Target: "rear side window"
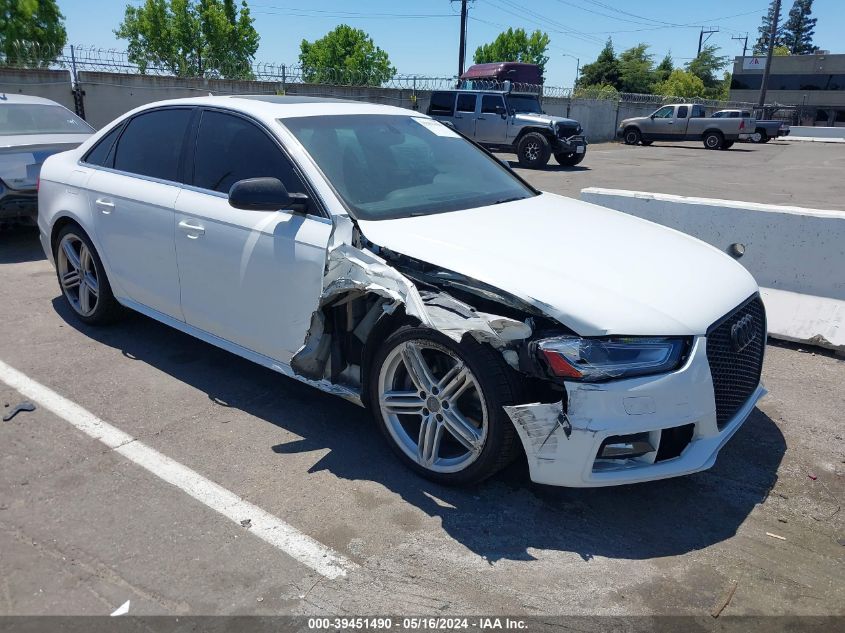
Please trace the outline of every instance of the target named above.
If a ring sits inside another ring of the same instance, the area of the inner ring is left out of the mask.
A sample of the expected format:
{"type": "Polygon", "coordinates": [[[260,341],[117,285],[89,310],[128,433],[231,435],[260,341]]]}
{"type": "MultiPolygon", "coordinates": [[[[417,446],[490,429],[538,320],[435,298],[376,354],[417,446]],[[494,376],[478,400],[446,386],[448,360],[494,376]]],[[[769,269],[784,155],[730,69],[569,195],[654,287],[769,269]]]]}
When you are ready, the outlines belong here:
{"type": "Polygon", "coordinates": [[[677,117],[678,118],[686,118],[688,115],[688,108],[689,107],[681,105],[683,106],[678,106],[677,117]]]}
{"type": "Polygon", "coordinates": [[[123,127],[122,125],[118,125],[111,131],[104,136],[88,153],[83,160],[92,165],[110,167],[113,160],[113,154],[112,149],[119,134],[123,127]]]}
{"type": "Polygon", "coordinates": [[[248,178],[265,177],[276,177],[283,183],[289,192],[304,193],[305,188],[287,157],[271,138],[255,124],[241,117],[214,111],[205,111],[202,116],[196,143],[193,184],[200,188],[227,193],[235,182],[248,178]]]}
{"type": "Polygon", "coordinates": [[[433,92],[431,98],[428,113],[431,114],[446,115],[451,116],[454,110],[455,94],[454,92],[433,92]]]}
{"type": "Polygon", "coordinates": [[[504,102],[501,96],[491,95],[483,95],[482,102],[481,113],[497,113],[497,107],[504,109],[504,102]]]}
{"type": "Polygon", "coordinates": [[[705,110],[702,106],[698,105],[693,105],[692,110],[692,118],[705,118],[706,114],[705,110]]]}
{"type": "Polygon", "coordinates": [[[477,99],[477,95],[473,94],[458,94],[456,111],[463,112],[475,112],[476,103],[477,99]]]}
{"type": "Polygon", "coordinates": [[[153,111],[136,116],[127,125],[117,144],[113,168],[127,172],[172,181],[179,181],[179,169],[182,146],[192,113],[191,109],[182,108],[153,111]]]}

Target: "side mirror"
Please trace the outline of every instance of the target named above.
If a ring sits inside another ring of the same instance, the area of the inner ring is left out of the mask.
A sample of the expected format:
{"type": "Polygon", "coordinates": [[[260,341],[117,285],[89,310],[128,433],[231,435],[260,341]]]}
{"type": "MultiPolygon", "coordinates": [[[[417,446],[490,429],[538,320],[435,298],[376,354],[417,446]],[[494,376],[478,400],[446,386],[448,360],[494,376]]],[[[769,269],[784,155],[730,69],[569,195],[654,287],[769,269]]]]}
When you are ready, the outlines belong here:
{"type": "Polygon", "coordinates": [[[653,114],[648,117],[652,120],[656,119],[655,118],[655,115],[653,114]]]}
{"type": "Polygon", "coordinates": [[[505,118],[507,117],[507,111],[504,106],[498,104],[495,108],[497,114],[505,118]]]}
{"type": "Polygon", "coordinates": [[[278,178],[268,177],[262,177],[240,180],[233,184],[229,192],[229,203],[232,207],[245,210],[260,211],[270,211],[289,210],[293,212],[303,212],[307,211],[308,196],[301,193],[289,193],[282,182],[278,178]]]}

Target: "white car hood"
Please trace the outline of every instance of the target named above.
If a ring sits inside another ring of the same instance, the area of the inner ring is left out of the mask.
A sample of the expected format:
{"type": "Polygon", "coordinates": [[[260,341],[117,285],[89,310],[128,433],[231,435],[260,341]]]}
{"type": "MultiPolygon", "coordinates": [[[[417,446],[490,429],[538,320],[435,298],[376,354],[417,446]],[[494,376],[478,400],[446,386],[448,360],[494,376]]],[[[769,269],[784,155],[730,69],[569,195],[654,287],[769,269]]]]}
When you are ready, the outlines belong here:
{"type": "Polygon", "coordinates": [[[364,236],[377,245],[473,278],[519,297],[583,336],[618,335],[703,335],[709,326],[759,289],[746,269],[718,249],[682,233],[614,210],[545,192],[533,198],[468,210],[402,219],[358,222],[364,236]]]}

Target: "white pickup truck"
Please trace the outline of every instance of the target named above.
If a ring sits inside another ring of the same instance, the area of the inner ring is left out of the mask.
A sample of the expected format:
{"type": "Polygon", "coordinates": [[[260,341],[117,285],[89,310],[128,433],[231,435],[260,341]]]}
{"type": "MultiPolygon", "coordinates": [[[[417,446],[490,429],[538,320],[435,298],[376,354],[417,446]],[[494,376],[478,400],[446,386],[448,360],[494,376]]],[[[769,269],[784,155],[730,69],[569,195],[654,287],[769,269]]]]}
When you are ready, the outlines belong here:
{"type": "Polygon", "coordinates": [[[729,149],[737,140],[754,131],[754,118],[717,118],[707,117],[704,106],[697,104],[675,104],[661,107],[649,116],[629,118],[622,121],[617,130],[617,136],[630,145],[649,145],[656,141],[678,141],[701,140],[707,149],[729,149]]]}

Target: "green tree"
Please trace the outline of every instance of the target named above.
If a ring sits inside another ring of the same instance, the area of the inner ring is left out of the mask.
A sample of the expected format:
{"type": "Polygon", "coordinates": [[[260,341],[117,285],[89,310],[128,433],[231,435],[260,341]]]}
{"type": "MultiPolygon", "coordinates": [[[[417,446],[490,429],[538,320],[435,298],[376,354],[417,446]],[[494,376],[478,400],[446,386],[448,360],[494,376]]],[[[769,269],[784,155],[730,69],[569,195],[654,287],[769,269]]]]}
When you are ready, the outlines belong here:
{"type": "Polygon", "coordinates": [[[669,51],[654,71],[655,82],[658,83],[667,79],[671,74],[674,69],[674,62],[669,51]]]}
{"type": "Polygon", "coordinates": [[[505,61],[529,63],[539,65],[543,74],[549,58],[546,54],[550,41],[548,34],[539,30],[534,30],[529,36],[523,28],[509,29],[499,34],[493,42],[479,46],[476,50],[474,56],[474,63],[483,63],[505,61]]]}
{"type": "Polygon", "coordinates": [[[792,55],[797,55],[813,53],[818,48],[813,45],[814,30],[817,18],[811,18],[813,0],[795,0],[783,28],[782,41],[792,55]]]}
{"type": "Polygon", "coordinates": [[[716,46],[710,45],[704,47],[698,55],[686,65],[686,70],[699,78],[703,83],[705,87],[705,96],[712,96],[718,93],[720,88],[720,82],[719,73],[728,63],[728,57],[717,55],[719,48],[716,46]]]}
{"type": "Polygon", "coordinates": [[[40,67],[49,65],[60,53],[67,39],[63,16],[54,0],[0,0],[0,54],[7,63],[18,65],[40,67]]]}
{"type": "MultiPolygon", "coordinates": [[[[775,17],[775,6],[776,0],[771,0],[767,14],[762,18],[760,26],[758,28],[758,38],[753,47],[753,54],[758,55],[765,54],[768,50],[771,25],[773,19],[779,22],[780,18],[780,13],[775,17]]],[[[783,36],[779,31],[775,38],[775,46],[783,44],[783,36]]]]}
{"type": "Polygon", "coordinates": [[[619,57],[619,88],[620,92],[637,93],[648,93],[654,83],[654,76],[653,55],[648,53],[648,45],[641,43],[622,52],[619,57]]]}
{"type": "Polygon", "coordinates": [[[787,56],[791,54],[789,48],[785,45],[779,45],[774,48],[773,55],[776,56],[787,56]]]}
{"type": "Polygon", "coordinates": [[[237,7],[234,0],[146,0],[142,6],[127,5],[122,23],[114,33],[119,37],[128,40],[128,57],[144,74],[149,67],[161,67],[180,77],[222,76],[228,78],[253,79],[251,68],[259,43],[259,36],[253,26],[253,20],[245,0],[237,7]]]}
{"type": "Polygon", "coordinates": [[[678,69],[674,69],[667,79],[659,83],[654,86],[655,93],[660,95],[686,98],[701,97],[705,92],[705,87],[703,81],[697,76],[691,72],[678,69]]]}
{"type": "Polygon", "coordinates": [[[341,24],[323,37],[312,42],[303,39],[300,46],[299,60],[302,67],[305,81],[313,83],[332,83],[336,82],[378,86],[392,77],[397,71],[391,64],[387,53],[375,45],[371,37],[362,30],[341,24]]]}
{"type": "Polygon", "coordinates": [[[612,41],[609,37],[605,46],[598,56],[595,62],[588,64],[582,67],[579,79],[576,86],[610,85],[618,90],[619,86],[619,77],[620,73],[619,62],[614,51],[612,41]]]}
{"type": "Polygon", "coordinates": [[[619,98],[619,92],[614,86],[607,84],[594,84],[592,85],[580,85],[573,91],[573,97],[585,99],[609,99],[614,100],[619,98]]]}

